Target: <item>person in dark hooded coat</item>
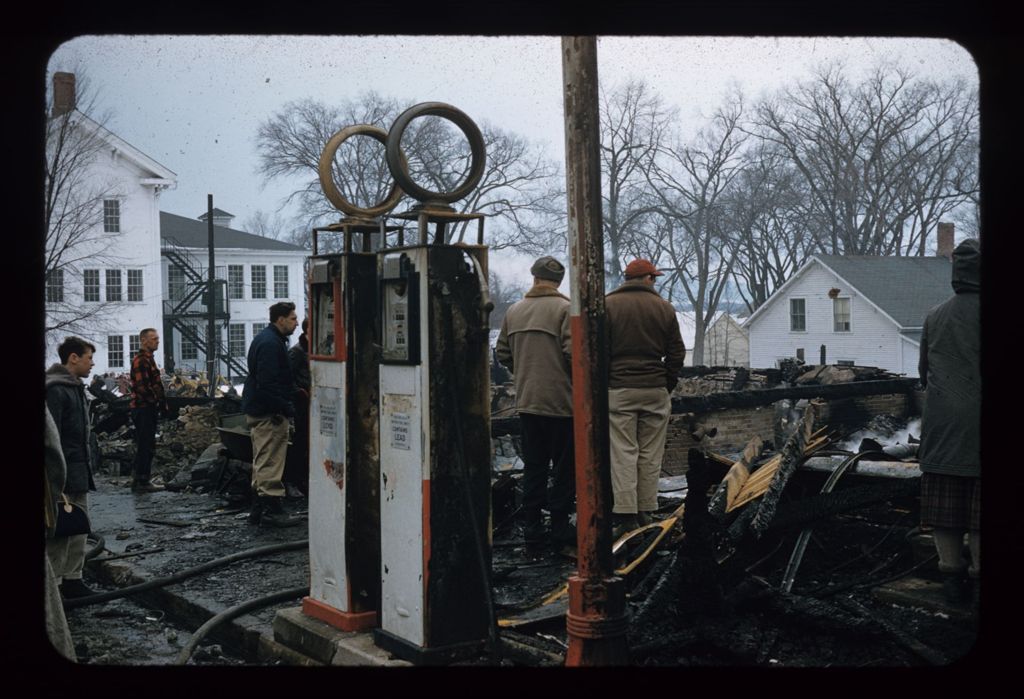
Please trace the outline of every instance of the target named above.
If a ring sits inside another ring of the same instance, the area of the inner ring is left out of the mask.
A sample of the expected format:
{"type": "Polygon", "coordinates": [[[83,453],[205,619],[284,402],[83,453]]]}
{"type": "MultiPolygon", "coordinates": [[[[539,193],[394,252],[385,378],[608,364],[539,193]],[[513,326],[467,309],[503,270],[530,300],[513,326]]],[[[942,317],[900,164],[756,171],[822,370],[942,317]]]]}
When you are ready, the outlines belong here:
{"type": "Polygon", "coordinates": [[[918,458],[921,470],[921,522],[932,529],[947,602],[964,603],[971,592],[977,597],[980,572],[980,513],[981,493],[980,434],[981,383],[980,340],[980,283],[981,257],[979,240],[969,239],[958,244],[952,255],[952,283],[954,296],[931,310],[925,320],[920,346],[919,377],[926,390],[918,458]],[[963,558],[964,534],[968,537],[970,567],[963,558]]]}

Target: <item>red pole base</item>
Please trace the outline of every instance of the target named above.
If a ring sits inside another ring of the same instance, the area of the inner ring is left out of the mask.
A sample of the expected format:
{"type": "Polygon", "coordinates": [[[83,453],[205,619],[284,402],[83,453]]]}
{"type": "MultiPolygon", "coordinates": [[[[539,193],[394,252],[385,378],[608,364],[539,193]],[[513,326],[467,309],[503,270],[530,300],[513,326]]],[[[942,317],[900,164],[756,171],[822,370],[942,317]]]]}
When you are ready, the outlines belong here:
{"type": "Polygon", "coordinates": [[[307,596],[302,599],[302,612],[306,615],[318,619],[344,631],[363,631],[377,627],[377,611],[359,612],[345,612],[307,596]]]}
{"type": "Polygon", "coordinates": [[[579,576],[572,576],[569,580],[569,609],[567,613],[568,650],[566,656],[566,666],[620,666],[629,664],[629,651],[626,634],[628,627],[628,618],[625,612],[625,580],[616,576],[586,579],[579,576]]]}

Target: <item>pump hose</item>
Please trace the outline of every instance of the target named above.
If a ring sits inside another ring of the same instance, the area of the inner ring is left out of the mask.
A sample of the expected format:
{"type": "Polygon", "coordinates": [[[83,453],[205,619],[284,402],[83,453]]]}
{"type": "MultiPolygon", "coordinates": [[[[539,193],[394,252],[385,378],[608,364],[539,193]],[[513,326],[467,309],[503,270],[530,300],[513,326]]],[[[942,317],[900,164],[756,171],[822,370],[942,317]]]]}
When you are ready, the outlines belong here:
{"type": "Polygon", "coordinates": [[[125,587],[118,590],[64,600],[63,605],[65,610],[108,601],[172,584],[226,564],[245,559],[280,552],[300,549],[308,546],[308,539],[292,541],[259,547],[224,556],[165,577],[157,578],[141,583],[125,587]]]}
{"type": "Polygon", "coordinates": [[[175,665],[185,665],[200,642],[211,630],[220,624],[235,618],[252,610],[306,595],[309,591],[308,586],[302,586],[281,591],[247,601],[227,609],[213,616],[204,623],[194,632],[189,640],[176,657],[175,665]]]}
{"type": "MultiPolygon", "coordinates": [[[[469,484],[469,474],[465,459],[461,412],[458,408],[458,370],[452,373],[452,380],[447,382],[452,406],[456,408],[453,412],[455,430],[457,461],[462,472],[463,492],[466,502],[475,544],[490,622],[488,632],[491,650],[496,659],[500,659],[500,647],[497,636],[497,621],[489,572],[486,565],[483,544],[479,530],[476,510],[474,506],[469,484]]],[[[445,342],[449,349],[454,348],[454,335],[451,292],[446,283],[441,288],[444,322],[445,342]]]]}
{"type": "Polygon", "coordinates": [[[87,550],[84,556],[84,561],[88,561],[97,556],[105,549],[105,540],[101,535],[94,533],[90,533],[87,537],[87,544],[89,539],[95,540],[96,543],[91,548],[87,550]]]}

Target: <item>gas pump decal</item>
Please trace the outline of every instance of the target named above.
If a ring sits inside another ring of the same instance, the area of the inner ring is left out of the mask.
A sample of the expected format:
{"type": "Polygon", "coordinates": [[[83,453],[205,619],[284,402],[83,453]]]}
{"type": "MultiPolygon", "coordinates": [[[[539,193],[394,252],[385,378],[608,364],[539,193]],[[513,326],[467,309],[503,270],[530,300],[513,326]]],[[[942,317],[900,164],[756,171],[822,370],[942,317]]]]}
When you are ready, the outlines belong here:
{"type": "Polygon", "coordinates": [[[396,413],[391,414],[391,447],[404,450],[411,450],[410,437],[411,419],[409,413],[396,413]]]}
{"type": "Polygon", "coordinates": [[[337,404],[332,404],[328,403],[319,405],[320,420],[319,427],[319,431],[322,436],[333,437],[337,437],[337,404]]]}

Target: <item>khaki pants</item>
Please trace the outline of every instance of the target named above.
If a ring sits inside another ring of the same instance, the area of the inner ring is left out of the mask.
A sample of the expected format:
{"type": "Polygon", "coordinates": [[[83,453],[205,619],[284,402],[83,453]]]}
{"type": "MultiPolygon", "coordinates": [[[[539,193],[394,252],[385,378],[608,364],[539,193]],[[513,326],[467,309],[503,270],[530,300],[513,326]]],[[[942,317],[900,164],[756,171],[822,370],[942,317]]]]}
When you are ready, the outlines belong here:
{"type": "Polygon", "coordinates": [[[285,497],[286,492],[281,480],[284,471],[289,432],[289,422],[283,415],[258,417],[245,416],[250,430],[253,448],[252,487],[257,496],[285,497]]]}
{"type": "MultiPolygon", "coordinates": [[[[58,584],[67,579],[82,579],[87,542],[87,534],[68,537],[55,537],[46,539],[46,554],[58,584]]],[[[88,513],[88,499],[87,492],[81,493],[68,493],[68,500],[72,503],[78,505],[88,513]]]]}
{"type": "Polygon", "coordinates": [[[657,510],[657,484],[661,469],[671,405],[669,393],[665,388],[609,388],[609,418],[611,473],[614,502],[613,513],[633,514],[639,511],[648,512],[657,510]]]}
{"type": "Polygon", "coordinates": [[[63,656],[69,660],[77,662],[73,641],[63,608],[57,581],[48,557],[44,557],[45,567],[44,616],[47,636],[54,648],[63,656]]]}

